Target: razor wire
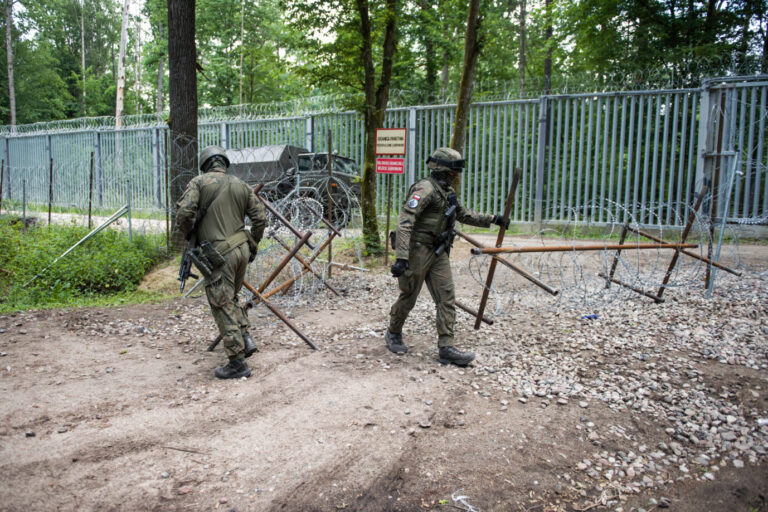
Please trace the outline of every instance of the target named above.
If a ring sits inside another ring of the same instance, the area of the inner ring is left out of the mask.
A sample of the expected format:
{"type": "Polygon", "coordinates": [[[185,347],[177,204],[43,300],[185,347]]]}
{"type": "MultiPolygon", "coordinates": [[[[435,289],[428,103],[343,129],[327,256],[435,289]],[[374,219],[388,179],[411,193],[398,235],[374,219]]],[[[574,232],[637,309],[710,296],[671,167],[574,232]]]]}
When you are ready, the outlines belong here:
{"type": "MultiPolygon", "coordinates": [[[[596,92],[638,91],[652,89],[694,88],[710,77],[723,77],[760,75],[762,61],[758,57],[734,53],[712,57],[685,55],[675,61],[639,69],[624,69],[620,67],[608,70],[594,70],[556,74],[547,79],[541,76],[528,76],[522,84],[519,79],[509,80],[477,79],[473,87],[473,101],[501,101],[536,98],[542,95],[563,95],[596,92]]],[[[202,124],[242,120],[271,119],[280,117],[318,115],[362,110],[365,100],[363,92],[341,92],[328,94],[313,95],[263,103],[202,107],[198,109],[198,122],[202,124]]],[[[169,113],[165,112],[126,115],[121,117],[105,116],[50,121],[11,126],[0,125],[0,136],[57,133],[90,130],[113,130],[143,128],[166,127],[169,113]]],[[[433,90],[394,88],[389,91],[388,108],[401,108],[415,105],[428,106],[453,104],[455,100],[450,88],[439,86],[433,90]]]]}
{"type": "MultiPolygon", "coordinates": [[[[623,283],[654,294],[662,285],[675,249],[632,249],[634,243],[654,243],[649,239],[629,231],[624,242],[627,246],[617,258],[615,248],[596,251],[531,252],[497,255],[519,266],[559,292],[557,296],[553,296],[510,270],[496,271],[490,290],[496,314],[501,314],[522,306],[537,310],[576,310],[583,311],[629,300],[648,300],[627,287],[608,282],[598,274],[609,275],[615,259],[616,263],[614,277],[623,283]]],[[[515,238],[510,247],[542,247],[557,245],[616,245],[625,223],[636,230],[653,231],[654,236],[674,244],[680,243],[681,232],[680,228],[666,228],[657,217],[646,223],[640,223],[629,206],[591,204],[572,211],[569,218],[581,220],[549,225],[531,235],[515,238]],[[592,222],[598,218],[608,219],[608,222],[592,222]]],[[[708,258],[707,251],[713,241],[710,235],[710,218],[706,213],[696,212],[687,204],[670,204],[665,206],[676,212],[678,225],[684,225],[690,216],[694,219],[686,242],[699,245],[692,253],[708,258]]],[[[701,260],[681,254],[664,287],[687,293],[703,284],[707,264],[701,260]]],[[[751,270],[740,257],[738,233],[728,224],[719,262],[734,269],[751,270]]],[[[487,255],[473,255],[467,263],[466,270],[479,286],[484,287],[491,258],[487,255]]]]}

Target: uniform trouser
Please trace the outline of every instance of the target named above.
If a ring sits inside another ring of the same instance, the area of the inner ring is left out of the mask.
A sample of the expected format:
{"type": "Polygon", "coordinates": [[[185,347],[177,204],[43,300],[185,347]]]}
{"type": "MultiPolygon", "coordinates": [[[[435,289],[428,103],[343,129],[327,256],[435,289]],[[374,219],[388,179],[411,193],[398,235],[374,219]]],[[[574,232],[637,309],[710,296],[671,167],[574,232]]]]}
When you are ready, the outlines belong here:
{"type": "Polygon", "coordinates": [[[444,252],[435,257],[433,247],[417,242],[412,242],[409,254],[409,268],[398,280],[400,295],[391,309],[389,330],[393,333],[401,333],[403,325],[408,315],[414,306],[425,281],[429,291],[436,305],[436,324],[438,336],[438,347],[452,346],[454,338],[455,310],[455,293],[448,254],[444,252]]]}
{"type": "Polygon", "coordinates": [[[207,283],[205,290],[212,313],[221,335],[225,351],[230,360],[243,358],[244,344],[242,333],[248,329],[250,324],[243,308],[238,305],[237,297],[242,286],[249,259],[249,249],[248,244],[242,244],[224,256],[226,263],[214,271],[207,283]]]}

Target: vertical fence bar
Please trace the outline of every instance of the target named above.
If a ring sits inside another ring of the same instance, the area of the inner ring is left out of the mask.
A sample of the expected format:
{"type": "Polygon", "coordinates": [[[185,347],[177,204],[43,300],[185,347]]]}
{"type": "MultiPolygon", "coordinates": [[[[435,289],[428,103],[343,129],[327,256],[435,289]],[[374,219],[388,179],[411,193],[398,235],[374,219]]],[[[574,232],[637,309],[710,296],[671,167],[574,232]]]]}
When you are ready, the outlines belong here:
{"type": "Polygon", "coordinates": [[[572,167],[567,164],[569,142],[572,142],[572,138],[568,139],[568,129],[570,118],[570,108],[571,102],[566,98],[562,100],[565,108],[563,127],[563,142],[561,180],[561,188],[559,200],[559,220],[565,220],[566,214],[566,207],[568,202],[566,198],[566,186],[568,182],[568,178],[572,173],[572,167]]]}
{"type": "Polygon", "coordinates": [[[677,150],[678,131],[680,95],[675,93],[674,99],[672,132],[671,133],[669,167],[669,175],[666,193],[666,215],[664,221],[665,226],[670,224],[672,208],[672,204],[674,200],[674,193],[675,155],[679,154],[677,150]]]}
{"type": "Polygon", "coordinates": [[[133,243],[132,242],[132,217],[131,184],[131,180],[127,178],[126,183],[127,209],[127,215],[129,235],[129,242],[133,243]]]}
{"type": "Polygon", "coordinates": [[[593,171],[591,163],[592,153],[592,142],[594,119],[594,98],[586,98],[582,101],[586,103],[585,107],[588,107],[587,128],[586,147],[584,173],[584,209],[585,217],[591,215],[590,208],[591,202],[589,196],[591,182],[590,178],[593,171]]]}
{"type": "MultiPolygon", "coordinates": [[[[655,117],[654,139],[653,148],[654,146],[653,163],[655,167],[657,160],[657,155],[655,149],[658,142],[659,100],[659,96],[649,96],[647,104],[647,111],[645,127],[645,141],[643,163],[643,171],[641,187],[642,192],[641,207],[641,223],[648,223],[649,219],[645,216],[648,204],[648,197],[646,194],[650,195],[648,187],[649,178],[655,180],[655,176],[649,176],[649,166],[651,159],[650,153],[651,145],[651,120],[655,117]],[[656,115],[653,117],[653,109],[654,103],[656,106],[656,115]]],[[[653,173],[656,173],[654,168],[653,173]]]]}
{"type": "Polygon", "coordinates": [[[644,97],[640,95],[637,111],[637,129],[635,149],[635,156],[633,164],[634,183],[631,213],[637,222],[642,222],[642,218],[638,218],[637,210],[638,204],[638,197],[640,185],[640,158],[642,146],[642,131],[643,121],[644,97]]]}
{"type": "Polygon", "coordinates": [[[48,219],[48,226],[52,225],[51,224],[52,216],[53,189],[53,158],[50,158],[49,184],[48,219]]]}
{"type": "Polygon", "coordinates": [[[569,177],[567,201],[568,215],[567,220],[570,221],[574,212],[575,207],[573,201],[574,187],[576,176],[576,140],[578,120],[577,107],[576,100],[574,99],[568,102],[572,104],[573,112],[573,116],[571,122],[571,134],[570,145],[571,149],[570,160],[570,164],[568,172],[569,177]]]}
{"type": "MultiPolygon", "coordinates": [[[[762,172],[764,176],[764,188],[762,210],[759,215],[764,215],[768,214],[768,173],[766,173],[766,167],[763,161],[763,156],[765,143],[766,139],[765,136],[766,114],[760,116],[759,132],[757,154],[757,166],[756,171],[762,172]]],[[[760,88],[761,93],[760,108],[760,112],[765,113],[766,111],[766,98],[768,91],[768,87],[764,86],[760,88]]],[[[759,178],[759,173],[756,174],[759,178]]]]}
{"type": "Polygon", "coordinates": [[[89,186],[88,215],[88,226],[90,230],[92,227],[92,207],[93,185],[93,173],[94,157],[94,153],[92,150],[90,158],[89,186]]]}
{"type": "Polygon", "coordinates": [[[603,144],[602,148],[601,161],[602,162],[600,174],[600,189],[599,196],[600,200],[599,207],[599,216],[598,221],[603,222],[606,216],[604,215],[605,211],[606,184],[607,178],[608,148],[609,133],[610,109],[610,103],[608,98],[606,98],[603,108],[604,116],[604,121],[602,139],[603,144]]]}
{"type": "Polygon", "coordinates": [[[560,166],[562,141],[562,121],[563,101],[559,98],[555,104],[557,108],[557,113],[555,143],[555,151],[553,160],[554,164],[554,173],[555,179],[553,180],[554,186],[552,192],[553,193],[552,208],[550,214],[550,220],[555,218],[558,205],[562,203],[562,197],[559,193],[558,180],[561,185],[564,180],[564,169],[560,166]]]}
{"type": "Polygon", "coordinates": [[[536,165],[534,217],[533,221],[539,231],[542,227],[542,209],[543,203],[544,181],[545,161],[548,127],[548,114],[547,116],[548,100],[544,95],[539,101],[538,137],[537,160],[536,165]]]}

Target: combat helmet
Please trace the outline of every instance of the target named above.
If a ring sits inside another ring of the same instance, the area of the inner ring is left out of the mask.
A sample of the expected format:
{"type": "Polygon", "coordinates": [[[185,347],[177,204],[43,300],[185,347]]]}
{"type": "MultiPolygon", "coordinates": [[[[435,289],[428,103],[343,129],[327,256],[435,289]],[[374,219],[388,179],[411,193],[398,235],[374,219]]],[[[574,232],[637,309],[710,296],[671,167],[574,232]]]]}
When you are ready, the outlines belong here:
{"type": "Polygon", "coordinates": [[[437,149],[428,157],[426,162],[429,168],[435,171],[447,171],[455,173],[459,173],[463,172],[465,165],[465,161],[459,152],[453,149],[446,147],[442,147],[437,149]]]}
{"type": "Polygon", "coordinates": [[[215,157],[221,158],[228,169],[230,162],[226,155],[226,153],[224,149],[217,145],[211,145],[206,147],[201,151],[199,159],[200,165],[200,170],[204,172],[208,171],[213,163],[211,159],[215,157]]]}

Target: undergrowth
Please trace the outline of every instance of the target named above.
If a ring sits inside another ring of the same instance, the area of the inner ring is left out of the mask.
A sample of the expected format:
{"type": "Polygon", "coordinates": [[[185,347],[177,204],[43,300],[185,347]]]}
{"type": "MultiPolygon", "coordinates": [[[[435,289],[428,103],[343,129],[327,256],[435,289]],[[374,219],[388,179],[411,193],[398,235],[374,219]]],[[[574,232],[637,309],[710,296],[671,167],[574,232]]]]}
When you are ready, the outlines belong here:
{"type": "Polygon", "coordinates": [[[90,232],[87,227],[55,225],[24,230],[21,222],[5,217],[0,220],[0,313],[26,309],[64,306],[114,304],[152,300],[152,294],[135,290],[150,267],[164,259],[165,238],[160,235],[134,234],[132,244],[127,233],[108,228],[84,242],[54,264],[56,259],[90,232]]]}

